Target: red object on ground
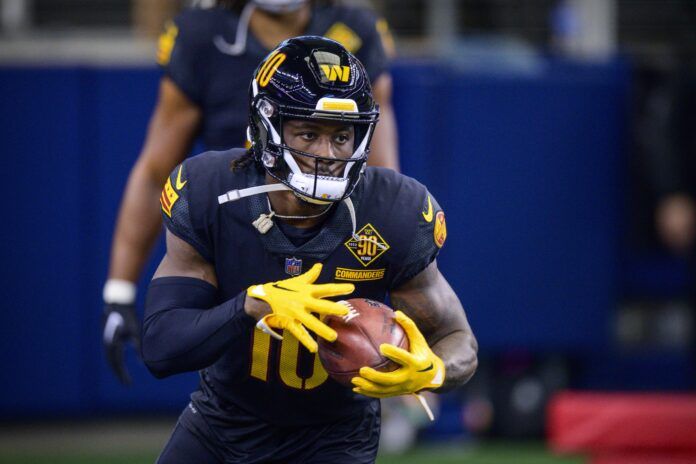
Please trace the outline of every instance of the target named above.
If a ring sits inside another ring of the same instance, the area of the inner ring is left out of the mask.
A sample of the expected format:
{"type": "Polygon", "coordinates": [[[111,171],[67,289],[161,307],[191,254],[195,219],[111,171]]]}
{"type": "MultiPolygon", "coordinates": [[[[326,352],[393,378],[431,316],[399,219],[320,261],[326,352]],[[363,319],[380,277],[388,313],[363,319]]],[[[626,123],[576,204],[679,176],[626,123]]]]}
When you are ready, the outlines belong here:
{"type": "Polygon", "coordinates": [[[586,452],[596,457],[592,464],[669,464],[696,463],[696,394],[665,394],[564,392],[557,395],[551,400],[547,413],[547,425],[549,444],[555,452],[586,452]]]}
{"type": "Polygon", "coordinates": [[[644,453],[630,453],[624,454],[618,453],[594,456],[589,462],[589,464],[695,464],[696,455],[690,454],[676,454],[644,453]]]}

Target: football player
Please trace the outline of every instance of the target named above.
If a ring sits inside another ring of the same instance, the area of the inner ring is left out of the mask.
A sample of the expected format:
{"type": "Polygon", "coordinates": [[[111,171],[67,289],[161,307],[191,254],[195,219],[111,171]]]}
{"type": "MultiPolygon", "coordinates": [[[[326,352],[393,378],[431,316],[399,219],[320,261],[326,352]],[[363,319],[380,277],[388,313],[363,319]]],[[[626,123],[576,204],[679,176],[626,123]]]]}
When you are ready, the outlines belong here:
{"type": "Polygon", "coordinates": [[[137,342],[139,331],[135,310],[136,284],[161,228],[157,199],[168,173],[184,159],[196,137],[201,137],[207,149],[225,149],[242,145],[246,139],[248,95],[246,90],[253,71],[261,59],[282,40],[302,34],[323,35],[341,42],[363,62],[373,85],[375,96],[381,108],[381,123],[376,133],[371,164],[398,169],[395,123],[391,103],[391,78],[387,69],[387,51],[392,45],[386,23],[365,9],[332,5],[328,2],[301,0],[253,0],[249,1],[220,1],[216,8],[205,9],[199,8],[187,9],[168,25],[159,42],[158,61],[164,70],[156,107],[151,119],[144,147],[131,172],[124,194],[114,234],[108,277],[103,293],[105,303],[103,337],[108,361],[120,380],[129,384],[130,378],[123,362],[124,342],[137,342]]]}
{"type": "Polygon", "coordinates": [[[366,70],[356,58],[336,42],[313,35],[286,40],[263,60],[251,81],[249,130],[252,148],[204,153],[186,160],[171,172],[160,198],[168,249],[148,288],[141,353],[152,374],[161,377],[199,369],[201,381],[157,462],[162,463],[373,463],[376,457],[380,426],[380,398],[432,390],[438,392],[465,384],[477,367],[477,345],[461,303],[437,267],[436,257],[446,238],[445,214],[425,186],[392,170],[365,166],[378,116],[366,70]],[[331,300],[348,295],[384,301],[388,294],[410,342],[408,351],[385,343],[379,350],[401,366],[389,374],[362,367],[349,389],[332,380],[319,362],[316,336],[333,342],[338,334],[320,320],[323,315],[345,315],[348,308],[331,300]]]}

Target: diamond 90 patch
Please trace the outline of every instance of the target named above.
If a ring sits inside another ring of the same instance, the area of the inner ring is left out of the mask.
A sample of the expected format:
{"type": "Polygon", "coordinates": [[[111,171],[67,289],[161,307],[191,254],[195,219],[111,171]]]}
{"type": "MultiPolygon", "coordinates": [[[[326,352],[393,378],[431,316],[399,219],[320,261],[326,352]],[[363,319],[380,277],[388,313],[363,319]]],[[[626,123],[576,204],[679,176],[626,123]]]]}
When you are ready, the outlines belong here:
{"type": "Polygon", "coordinates": [[[356,234],[361,240],[357,240],[354,236],[344,243],[354,257],[365,267],[369,265],[389,249],[390,247],[373,226],[368,223],[356,234]]]}

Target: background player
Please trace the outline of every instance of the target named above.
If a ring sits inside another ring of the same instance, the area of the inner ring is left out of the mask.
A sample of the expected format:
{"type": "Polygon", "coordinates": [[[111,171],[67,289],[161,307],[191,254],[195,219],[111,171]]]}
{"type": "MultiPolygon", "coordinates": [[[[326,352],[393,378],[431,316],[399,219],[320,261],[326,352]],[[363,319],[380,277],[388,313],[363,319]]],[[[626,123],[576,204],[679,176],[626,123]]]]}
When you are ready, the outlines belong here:
{"type": "Polygon", "coordinates": [[[131,172],[123,197],[113,239],[108,277],[104,290],[105,312],[103,338],[109,363],[122,383],[131,382],[123,360],[124,341],[129,340],[136,344],[139,330],[135,311],[136,283],[160,230],[157,200],[167,175],[188,153],[195,138],[200,135],[207,149],[223,149],[241,145],[246,138],[247,116],[247,82],[258,62],[282,40],[305,33],[327,36],[341,42],[363,62],[373,83],[374,93],[381,110],[381,121],[375,134],[371,164],[398,169],[396,132],[391,100],[391,78],[387,69],[387,50],[392,46],[386,24],[364,9],[333,5],[329,2],[311,2],[304,0],[257,0],[253,1],[220,1],[215,9],[187,9],[168,25],[159,42],[158,61],[164,70],[157,103],[151,119],[143,149],[131,172]]]}
{"type": "Polygon", "coordinates": [[[300,37],[283,42],[261,65],[251,84],[251,148],[208,153],[189,159],[171,173],[160,199],[167,231],[167,251],[149,287],[143,334],[143,355],[148,368],[159,377],[201,369],[201,382],[158,461],[163,464],[183,462],[302,462],[367,463],[375,461],[379,435],[379,402],[371,399],[412,393],[427,389],[449,389],[463,384],[475,373],[477,345],[459,300],[438,270],[435,259],[446,238],[445,214],[424,186],[389,169],[364,168],[378,115],[364,67],[337,43],[320,37],[300,37]],[[388,292],[397,310],[397,319],[409,337],[409,352],[383,345],[381,351],[402,366],[389,374],[362,368],[352,391],[329,379],[316,355],[317,344],[306,329],[332,341],[337,335],[312,314],[346,314],[347,308],[323,298],[347,295],[383,300],[388,292]],[[346,268],[354,272],[353,283],[316,283],[336,280],[346,268]],[[361,279],[358,273],[368,270],[372,279],[361,279]],[[283,328],[282,341],[270,338],[283,328]]]}

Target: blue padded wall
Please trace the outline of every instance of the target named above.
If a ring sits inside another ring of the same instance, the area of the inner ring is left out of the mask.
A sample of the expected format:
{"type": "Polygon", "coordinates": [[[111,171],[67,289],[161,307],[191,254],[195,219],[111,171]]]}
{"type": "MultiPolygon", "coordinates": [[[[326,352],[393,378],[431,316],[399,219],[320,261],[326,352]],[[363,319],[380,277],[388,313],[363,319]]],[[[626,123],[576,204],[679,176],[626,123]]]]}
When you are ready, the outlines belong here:
{"type": "MultiPolygon", "coordinates": [[[[459,72],[437,63],[399,62],[393,69],[403,171],[427,184],[446,210],[449,237],[439,260],[441,268],[463,300],[484,353],[520,346],[535,351],[591,352],[607,342],[607,324],[615,297],[619,160],[624,136],[626,72],[620,65],[569,68],[554,64],[535,77],[496,77],[459,72]]],[[[135,383],[130,389],[119,386],[103,361],[100,339],[101,287],[106,274],[112,229],[127,174],[139,152],[156,96],[159,73],[155,68],[1,67],[0,135],[3,141],[3,196],[11,207],[2,231],[3,293],[0,321],[3,327],[0,360],[11,375],[0,387],[0,417],[16,417],[101,414],[107,412],[178,411],[197,382],[195,373],[160,381],[153,379],[131,352],[128,361],[135,383]]],[[[144,281],[162,254],[161,244],[144,281]]]]}

